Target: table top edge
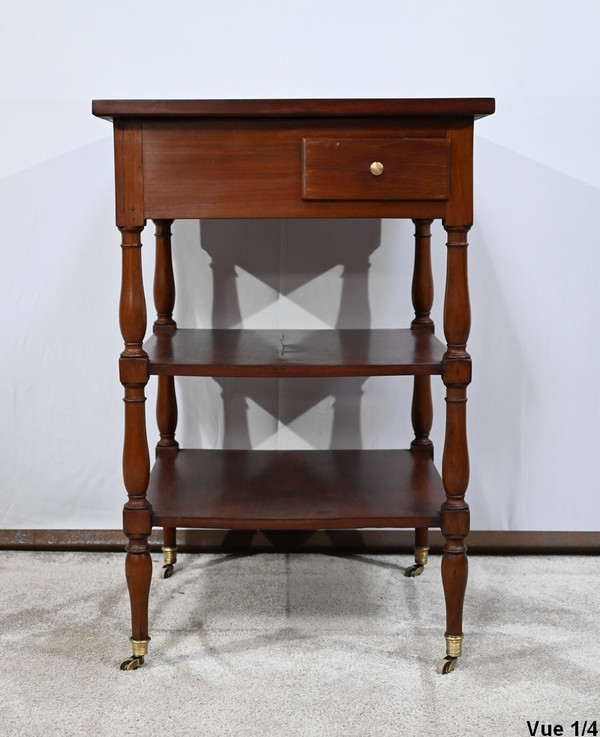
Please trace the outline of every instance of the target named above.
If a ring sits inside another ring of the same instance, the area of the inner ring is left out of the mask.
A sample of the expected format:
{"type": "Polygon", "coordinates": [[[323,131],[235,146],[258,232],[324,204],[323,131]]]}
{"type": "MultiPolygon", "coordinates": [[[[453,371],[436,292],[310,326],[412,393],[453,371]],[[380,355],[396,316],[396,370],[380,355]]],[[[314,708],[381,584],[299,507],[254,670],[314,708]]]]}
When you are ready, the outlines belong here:
{"type": "Polygon", "coordinates": [[[268,117],[357,117],[382,116],[386,117],[409,116],[463,116],[478,118],[493,114],[495,110],[495,98],[412,98],[330,99],[246,99],[242,100],[224,99],[195,100],[189,99],[164,99],[158,100],[142,99],[92,100],[92,114],[109,120],[117,118],[141,118],[268,117]]]}

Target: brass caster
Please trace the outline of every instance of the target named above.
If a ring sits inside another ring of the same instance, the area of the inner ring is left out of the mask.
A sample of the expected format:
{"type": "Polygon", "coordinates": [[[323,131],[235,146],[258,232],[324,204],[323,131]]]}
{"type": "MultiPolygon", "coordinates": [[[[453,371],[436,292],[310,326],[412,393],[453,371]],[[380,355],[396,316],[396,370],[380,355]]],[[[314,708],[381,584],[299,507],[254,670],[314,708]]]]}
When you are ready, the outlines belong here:
{"type": "Polygon", "coordinates": [[[133,652],[132,656],[123,661],[120,666],[120,670],[137,670],[144,662],[145,654],[146,656],[150,639],[149,637],[140,641],[130,637],[133,652]]]}
{"type": "Polygon", "coordinates": [[[119,669],[126,671],[135,670],[139,668],[144,662],[144,656],[131,656],[122,662],[119,669]]]}
{"type": "Polygon", "coordinates": [[[447,656],[438,662],[436,670],[437,674],[448,674],[454,670],[458,661],[457,657],[447,656]]]}
{"type": "Polygon", "coordinates": [[[160,577],[164,579],[169,578],[173,575],[174,569],[174,565],[177,560],[177,547],[171,547],[163,546],[162,548],[164,564],[160,573],[160,577]]]}
{"type": "Polygon", "coordinates": [[[424,570],[424,565],[420,564],[415,564],[408,567],[404,570],[404,575],[407,577],[414,577],[418,576],[422,574],[424,570]]]}

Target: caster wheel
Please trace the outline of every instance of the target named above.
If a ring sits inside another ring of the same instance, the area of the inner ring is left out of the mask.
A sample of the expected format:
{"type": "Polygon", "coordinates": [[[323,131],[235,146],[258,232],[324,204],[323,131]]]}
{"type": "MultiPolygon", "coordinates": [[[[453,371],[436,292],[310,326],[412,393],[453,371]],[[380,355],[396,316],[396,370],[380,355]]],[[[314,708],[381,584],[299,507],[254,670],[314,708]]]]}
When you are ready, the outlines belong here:
{"type": "Polygon", "coordinates": [[[165,579],[169,578],[173,575],[174,569],[174,568],[173,564],[164,564],[161,570],[161,578],[165,579]]]}
{"type": "Polygon", "coordinates": [[[407,577],[414,577],[418,576],[422,574],[424,570],[424,565],[419,564],[415,564],[405,569],[404,574],[407,577]]]}
{"type": "Polygon", "coordinates": [[[458,658],[447,656],[445,658],[438,662],[436,670],[437,674],[447,674],[451,672],[455,669],[458,659],[458,658]]]}
{"type": "Polygon", "coordinates": [[[125,671],[134,670],[138,669],[144,662],[144,657],[140,656],[132,656],[123,661],[120,666],[120,669],[125,671]]]}

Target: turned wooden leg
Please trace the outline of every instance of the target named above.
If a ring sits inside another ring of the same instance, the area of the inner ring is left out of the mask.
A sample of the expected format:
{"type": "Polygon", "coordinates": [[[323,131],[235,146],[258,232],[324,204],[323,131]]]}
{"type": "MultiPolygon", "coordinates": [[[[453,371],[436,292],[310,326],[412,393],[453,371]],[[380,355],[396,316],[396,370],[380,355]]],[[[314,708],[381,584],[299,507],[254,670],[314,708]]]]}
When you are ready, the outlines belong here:
{"type": "MultiPolygon", "coordinates": [[[[415,376],[414,385],[412,411],[412,419],[415,437],[411,444],[412,453],[426,453],[433,457],[433,444],[429,437],[433,420],[433,406],[431,396],[431,385],[429,376],[415,376]]],[[[405,569],[404,575],[413,578],[423,573],[429,557],[429,531],[427,527],[416,527],[415,532],[415,564],[405,569]]]]}
{"type": "MultiPolygon", "coordinates": [[[[415,316],[411,324],[411,329],[434,331],[434,324],[430,316],[433,302],[434,292],[430,245],[431,237],[431,219],[413,220],[415,227],[415,244],[412,286],[412,299],[415,316]]],[[[418,375],[414,377],[411,417],[415,437],[411,443],[411,451],[416,452],[423,452],[433,457],[433,445],[429,436],[433,420],[433,408],[430,375],[418,375]]],[[[428,538],[429,533],[428,528],[416,528],[415,533],[415,564],[405,569],[405,576],[414,577],[422,573],[427,562],[429,549],[428,538]]]]}
{"type": "Polygon", "coordinates": [[[411,324],[411,328],[424,327],[433,331],[434,325],[430,315],[434,294],[434,287],[431,260],[431,226],[432,220],[414,220],[415,230],[415,251],[412,285],[412,300],[415,313],[415,317],[411,324]]]}
{"type": "Polygon", "coordinates": [[[178,417],[178,412],[174,380],[174,376],[158,376],[158,385],[156,415],[160,438],[156,447],[156,451],[157,455],[164,452],[172,452],[177,453],[179,445],[175,439],[175,435],[178,417]]]}
{"type": "Polygon", "coordinates": [[[123,514],[123,526],[127,539],[125,568],[131,606],[133,655],[122,663],[122,670],[133,670],[143,663],[149,641],[148,628],[148,603],[152,566],[148,543],[152,525],[152,511],[146,496],[149,479],[149,457],[146,433],[145,408],[145,386],[148,380],[147,356],[142,347],[146,324],[146,316],[141,267],[141,227],[121,228],[123,264],[120,309],[120,322],[125,348],[120,359],[120,377],[125,390],[125,423],[123,461],[123,475],[128,497],[123,514]]]}
{"type": "MultiPolygon", "coordinates": [[[[433,419],[433,415],[430,376],[415,376],[414,381],[412,412],[412,420],[415,437],[411,444],[411,451],[416,452],[424,452],[433,457],[433,445],[429,437],[433,419]]],[[[422,573],[428,560],[429,546],[429,528],[415,528],[415,563],[405,569],[405,576],[414,578],[422,573]]]]}
{"type": "Polygon", "coordinates": [[[463,605],[468,573],[467,549],[465,539],[469,531],[469,510],[465,497],[469,476],[469,461],[466,430],[466,415],[467,387],[471,379],[471,362],[466,346],[470,328],[470,313],[467,272],[467,237],[468,227],[445,227],[448,235],[448,252],[446,294],[444,310],[444,328],[448,345],[443,364],[443,380],[446,387],[446,429],[442,468],[442,476],[447,499],[442,508],[442,532],[445,538],[442,563],[442,576],[446,605],[446,657],[438,664],[438,672],[445,673],[452,671],[462,651],[463,629],[463,605]]]}
{"type": "Polygon", "coordinates": [[[152,574],[152,563],[148,548],[148,536],[151,530],[150,510],[132,509],[126,507],[124,511],[124,528],[129,540],[126,550],[125,570],[130,599],[132,622],[132,656],[121,663],[121,670],[133,670],[142,665],[147,652],[150,639],[148,632],[148,607],[150,586],[152,574]]]}
{"type": "MultiPolygon", "coordinates": [[[[431,237],[431,220],[414,220],[415,228],[415,253],[412,286],[412,299],[415,315],[411,325],[411,330],[416,331],[424,330],[434,332],[434,324],[430,316],[434,293],[430,243],[431,237]]],[[[411,449],[419,452],[423,451],[429,453],[433,458],[433,445],[429,437],[433,420],[433,408],[430,375],[416,375],[414,381],[411,416],[415,437],[411,444],[411,449]]]]}
{"type": "Polygon", "coordinates": [[[441,568],[446,606],[446,658],[438,664],[438,672],[446,673],[453,669],[457,659],[462,653],[463,629],[463,606],[468,574],[467,548],[465,544],[465,539],[469,531],[469,509],[464,499],[469,473],[468,453],[466,439],[466,388],[448,387],[446,400],[447,404],[447,424],[442,473],[447,496],[447,500],[442,507],[442,532],[445,538],[441,568]]]}
{"type": "MultiPolygon", "coordinates": [[[[157,422],[160,434],[160,439],[156,448],[156,456],[168,453],[178,453],[179,445],[175,438],[175,433],[177,421],[177,405],[173,376],[158,376],[157,410],[157,422]]],[[[177,558],[176,535],[176,528],[163,527],[163,544],[162,549],[164,561],[160,574],[162,578],[168,578],[172,576],[177,558]]]]}
{"type": "MultiPolygon", "coordinates": [[[[171,230],[172,220],[155,220],[156,255],[154,281],[154,299],[157,315],[153,328],[155,333],[167,332],[172,334],[177,328],[173,315],[175,300],[175,284],[172,259],[171,230]]],[[[155,454],[178,453],[179,445],[175,438],[178,414],[174,377],[161,375],[158,379],[156,418],[160,435],[155,454]]],[[[169,578],[173,573],[177,557],[176,536],[176,528],[164,527],[162,548],[164,564],[161,570],[161,578],[169,578]]]]}
{"type": "MultiPolygon", "coordinates": [[[[412,452],[426,453],[433,457],[433,445],[429,437],[433,418],[430,376],[415,376],[414,385],[412,411],[412,419],[415,437],[411,444],[412,452]]],[[[428,560],[429,546],[429,528],[415,528],[415,563],[405,569],[405,576],[414,578],[422,573],[428,560]]]]}
{"type": "Polygon", "coordinates": [[[155,332],[167,329],[170,333],[176,329],[176,324],[173,318],[173,312],[175,301],[175,284],[172,260],[171,230],[172,220],[154,220],[155,229],[156,254],[153,293],[157,316],[153,327],[155,332]]]}
{"type": "MultiPolygon", "coordinates": [[[[172,315],[175,302],[175,287],[171,248],[171,220],[155,220],[156,255],[154,281],[154,298],[157,314],[153,327],[154,333],[174,333],[177,327],[172,315]]],[[[179,446],[175,438],[178,416],[178,412],[174,380],[174,376],[160,375],[158,379],[156,418],[160,436],[156,449],[157,454],[164,452],[178,452],[179,446]]]]}

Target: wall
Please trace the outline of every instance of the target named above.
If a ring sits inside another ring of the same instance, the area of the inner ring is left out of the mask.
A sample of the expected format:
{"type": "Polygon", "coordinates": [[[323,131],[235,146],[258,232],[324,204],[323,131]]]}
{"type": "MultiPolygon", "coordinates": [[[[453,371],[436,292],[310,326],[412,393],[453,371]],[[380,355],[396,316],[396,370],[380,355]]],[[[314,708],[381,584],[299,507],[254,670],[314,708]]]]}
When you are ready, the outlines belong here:
{"type": "MultiPolygon", "coordinates": [[[[120,476],[122,406],[116,359],[122,345],[117,323],[119,280],[119,233],[114,229],[111,126],[90,116],[91,98],[429,97],[496,96],[497,114],[476,124],[476,221],[470,239],[473,328],[470,344],[475,370],[468,409],[472,466],[470,494],[474,529],[551,530],[599,530],[600,418],[597,377],[600,250],[596,216],[600,206],[597,131],[600,126],[598,35],[600,5],[594,0],[516,2],[370,0],[290,0],[143,2],[106,0],[102,3],[22,1],[4,8],[0,68],[2,156],[0,162],[3,346],[1,362],[0,525],[5,528],[118,528],[124,493],[120,476]]],[[[409,272],[412,227],[400,221],[375,222],[357,232],[345,222],[316,227],[314,223],[245,224],[177,222],[178,288],[194,287],[194,296],[180,300],[176,314],[180,324],[311,327],[357,324],[387,327],[410,321],[409,272]],[[241,240],[257,245],[257,257],[249,259],[241,240]]],[[[203,408],[182,410],[180,440],[208,447],[384,447],[405,446],[411,435],[406,416],[410,387],[404,379],[377,379],[331,382],[180,382],[180,398],[205,398],[203,408]]],[[[435,271],[443,279],[444,237],[435,227],[435,271]]],[[[441,415],[432,433],[441,458],[441,415]]],[[[441,292],[438,288],[434,317],[441,327],[441,292]]],[[[145,248],[146,270],[151,273],[151,248],[145,248]]]]}

